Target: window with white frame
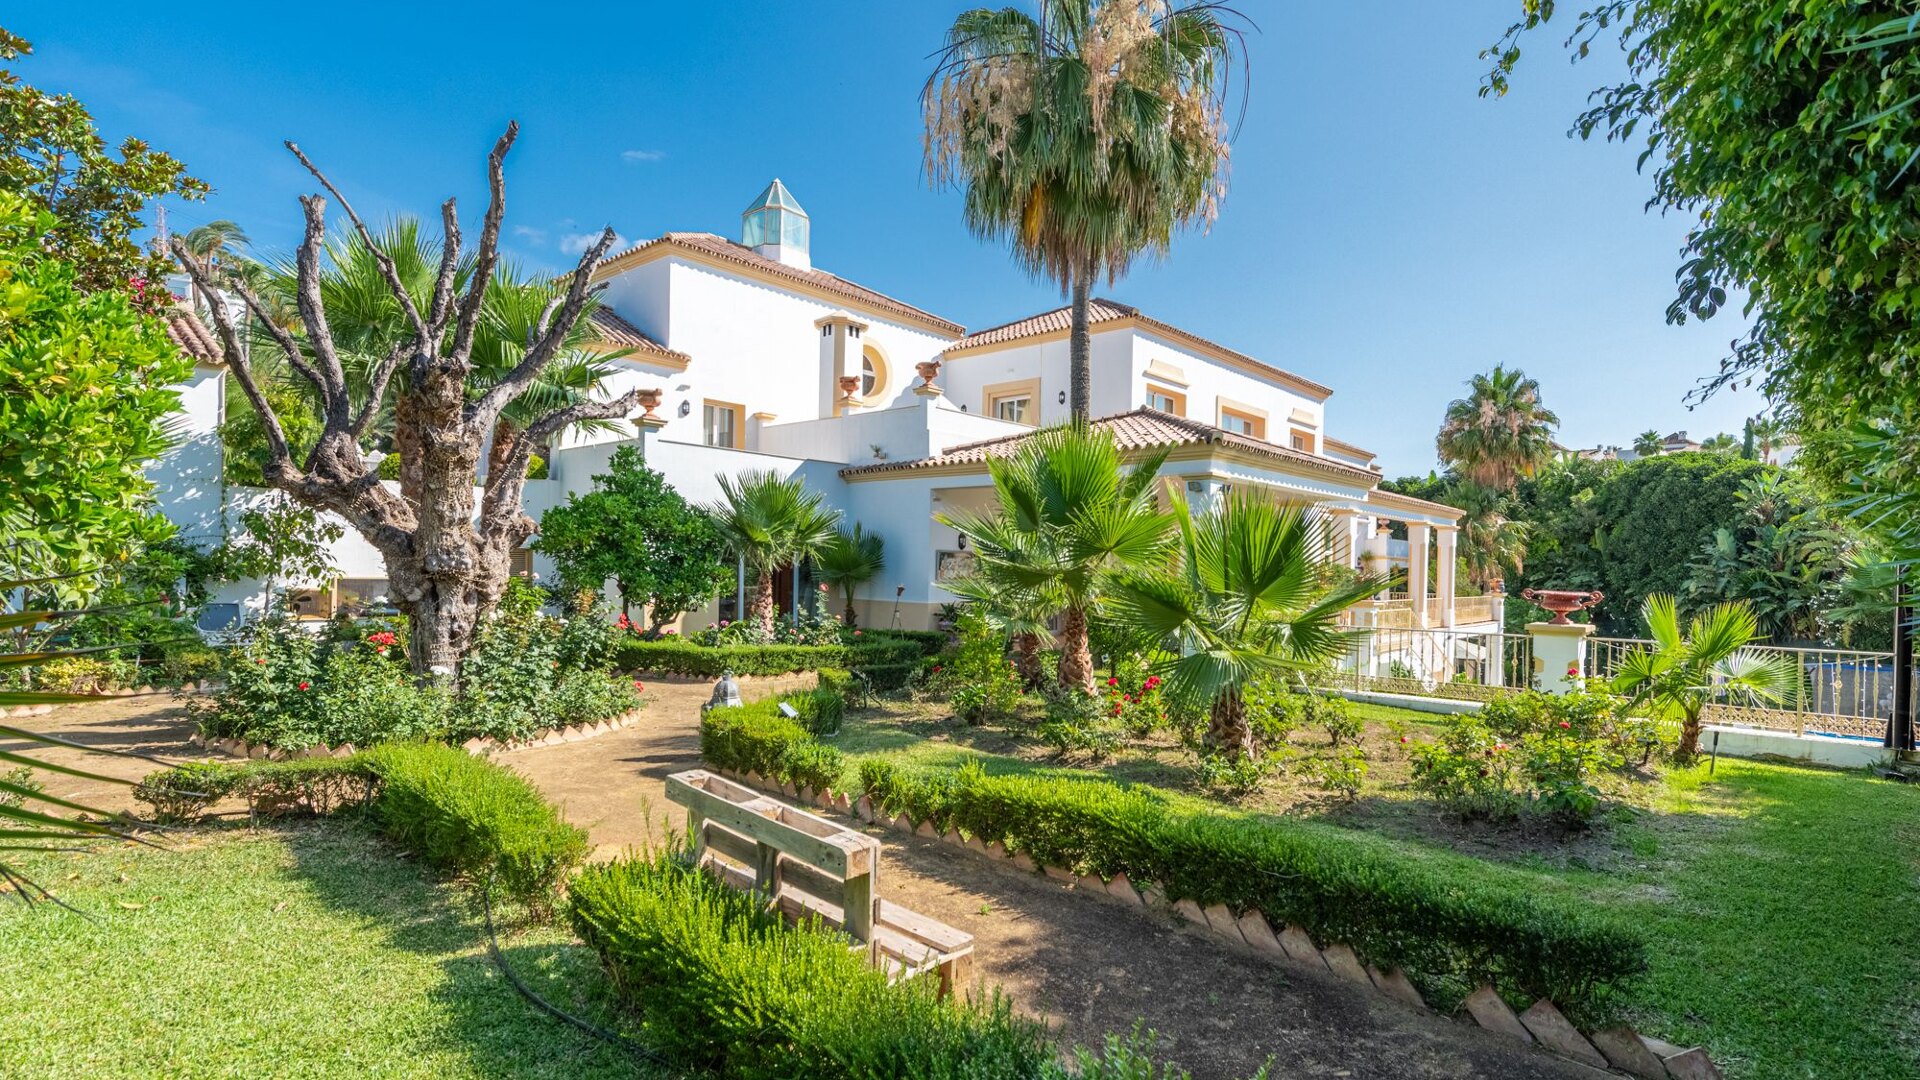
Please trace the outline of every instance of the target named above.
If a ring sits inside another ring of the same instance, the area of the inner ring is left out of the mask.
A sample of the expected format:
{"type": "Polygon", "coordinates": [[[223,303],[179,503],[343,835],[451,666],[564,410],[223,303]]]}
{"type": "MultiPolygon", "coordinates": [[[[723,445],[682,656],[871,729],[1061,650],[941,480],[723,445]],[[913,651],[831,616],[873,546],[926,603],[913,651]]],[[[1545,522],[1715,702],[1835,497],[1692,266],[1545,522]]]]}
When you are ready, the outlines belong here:
{"type": "Polygon", "coordinates": [[[1030,424],[1032,412],[1032,394],[1026,390],[995,395],[991,400],[992,415],[997,419],[1020,424],[1030,424]]]}
{"type": "Polygon", "coordinates": [[[741,449],[740,434],[743,425],[741,421],[742,408],[738,405],[708,400],[704,403],[703,418],[704,441],[707,446],[741,449]]]}

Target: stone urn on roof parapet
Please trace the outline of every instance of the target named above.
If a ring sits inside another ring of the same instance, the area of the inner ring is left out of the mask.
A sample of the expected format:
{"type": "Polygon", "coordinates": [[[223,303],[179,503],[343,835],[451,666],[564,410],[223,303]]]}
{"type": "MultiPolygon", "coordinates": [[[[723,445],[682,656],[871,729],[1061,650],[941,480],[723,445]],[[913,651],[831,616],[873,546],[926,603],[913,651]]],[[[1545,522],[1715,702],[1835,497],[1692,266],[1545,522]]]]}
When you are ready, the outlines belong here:
{"type": "Polygon", "coordinates": [[[1543,590],[1528,588],[1521,593],[1523,598],[1536,604],[1554,616],[1550,621],[1550,625],[1573,625],[1567,615],[1595,607],[1606,598],[1601,591],[1543,590]]]}

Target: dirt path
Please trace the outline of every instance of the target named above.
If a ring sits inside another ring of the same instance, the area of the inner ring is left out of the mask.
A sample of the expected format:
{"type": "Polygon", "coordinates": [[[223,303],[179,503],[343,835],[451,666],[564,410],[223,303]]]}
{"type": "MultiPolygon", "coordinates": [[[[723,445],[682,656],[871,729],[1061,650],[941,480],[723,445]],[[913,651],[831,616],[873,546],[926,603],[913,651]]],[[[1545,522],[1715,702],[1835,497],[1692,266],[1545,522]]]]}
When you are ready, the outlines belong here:
{"type": "MultiPolygon", "coordinates": [[[[887,898],[976,935],[975,975],[1006,992],[1021,1010],[1046,1020],[1065,1043],[1094,1045],[1109,1032],[1126,1032],[1138,1021],[1160,1032],[1159,1055],[1177,1061],[1203,1080],[1246,1077],[1271,1057],[1274,1080],[1347,1076],[1357,1080],[1593,1078],[1603,1074],[1432,1014],[1419,1013],[1332,977],[1291,971],[1234,950],[1170,917],[1126,908],[969,852],[887,831],[871,830],[884,844],[882,891],[887,898]]],[[[634,727],[581,742],[501,754],[591,832],[597,857],[610,857],[682,822],[664,796],[664,776],[699,764],[697,715],[711,688],[707,681],[657,680],[650,683],[645,718],[634,727]]],[[[191,725],[175,701],[146,698],[67,708],[8,723],[92,745],[189,758],[191,725]]],[[[151,768],[146,763],[62,750],[34,750],[48,759],[135,778],[151,768]]],[[[50,790],[111,808],[127,804],[125,789],[50,775],[50,790]]],[[[749,699],[811,683],[811,676],[742,681],[749,699]]]]}
{"type": "MultiPolygon", "coordinates": [[[[198,757],[202,753],[187,742],[194,729],[181,702],[169,694],[161,693],[57,707],[45,714],[0,720],[0,724],[97,748],[144,754],[172,761],[198,757]]],[[[24,740],[0,738],[0,750],[25,753],[46,762],[135,781],[160,767],[151,761],[49,746],[24,740]]],[[[136,809],[129,787],[39,770],[36,776],[49,793],[110,812],[136,809]]]]}
{"type": "MultiPolygon", "coordinates": [[[[983,983],[1001,987],[1023,1011],[1043,1018],[1069,1043],[1094,1045],[1109,1032],[1127,1032],[1138,1019],[1161,1033],[1158,1052],[1192,1070],[1197,1080],[1247,1077],[1271,1056],[1274,1080],[1346,1076],[1357,1080],[1593,1078],[1602,1073],[1491,1036],[1464,1024],[1406,1009],[1367,989],[1286,969],[1237,952],[1169,917],[1128,909],[966,851],[890,831],[870,830],[885,846],[880,890],[887,898],[976,935],[975,972],[983,983]]],[[[653,832],[684,823],[664,797],[664,776],[699,765],[697,715],[710,683],[654,683],[645,720],[633,729],[573,744],[518,751],[500,756],[564,806],[570,818],[590,829],[598,855],[607,855],[648,838],[648,808],[653,832]]],[[[812,681],[802,678],[744,681],[743,691],[750,699],[812,681]]]]}

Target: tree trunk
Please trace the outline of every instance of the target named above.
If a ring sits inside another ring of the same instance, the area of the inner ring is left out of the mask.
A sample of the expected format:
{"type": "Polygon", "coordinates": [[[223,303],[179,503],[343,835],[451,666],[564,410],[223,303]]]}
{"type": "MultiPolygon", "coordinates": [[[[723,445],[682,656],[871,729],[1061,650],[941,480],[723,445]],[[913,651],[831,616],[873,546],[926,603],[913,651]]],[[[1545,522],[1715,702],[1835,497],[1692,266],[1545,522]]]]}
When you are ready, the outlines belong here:
{"type": "Polygon", "coordinates": [[[1029,689],[1037,688],[1044,681],[1044,675],[1039,636],[1033,633],[1022,633],[1014,636],[1014,647],[1016,658],[1016,670],[1024,685],[1029,689]]]}
{"type": "Polygon", "coordinates": [[[1237,690],[1229,690],[1214,700],[1211,707],[1207,741],[1214,752],[1243,760],[1254,758],[1254,749],[1252,732],[1247,720],[1244,702],[1237,690]]]}
{"type": "Polygon", "coordinates": [[[1092,272],[1090,268],[1076,274],[1071,290],[1072,315],[1070,339],[1070,406],[1072,419],[1076,422],[1084,422],[1090,419],[1090,353],[1091,345],[1089,316],[1090,302],[1090,288],[1092,272]]]}
{"type": "Polygon", "coordinates": [[[759,623],[763,635],[770,641],[775,631],[776,607],[774,593],[774,574],[763,570],[756,578],[750,610],[751,617],[759,623]]]}
{"type": "Polygon", "coordinates": [[[1681,733],[1673,756],[1677,764],[1684,765],[1690,764],[1697,758],[1699,751],[1699,743],[1702,727],[1699,712],[1688,712],[1683,718],[1681,733]]]}
{"type": "Polygon", "coordinates": [[[844,624],[851,629],[857,626],[857,614],[855,606],[853,589],[850,585],[844,592],[844,624]]]}
{"type": "Polygon", "coordinates": [[[1090,690],[1095,688],[1094,668],[1089,646],[1087,614],[1084,608],[1070,605],[1063,613],[1061,632],[1059,636],[1060,654],[1058,669],[1058,683],[1064,687],[1083,687],[1090,690]]]}

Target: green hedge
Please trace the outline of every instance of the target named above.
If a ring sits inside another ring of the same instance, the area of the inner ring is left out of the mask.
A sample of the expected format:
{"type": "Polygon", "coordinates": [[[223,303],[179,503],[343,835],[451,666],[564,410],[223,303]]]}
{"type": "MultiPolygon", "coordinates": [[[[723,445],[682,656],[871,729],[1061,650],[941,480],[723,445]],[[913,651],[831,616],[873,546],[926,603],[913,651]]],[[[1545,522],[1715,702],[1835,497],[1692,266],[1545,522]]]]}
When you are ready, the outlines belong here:
{"type": "Polygon", "coordinates": [[[371,812],[382,830],[435,865],[479,880],[490,875],[499,887],[537,910],[549,909],[563,878],[586,857],[587,834],[564,820],[555,806],[545,800],[529,781],[505,767],[459,749],[438,744],[388,744],[362,753],[382,783],[371,812]]]}
{"type": "Polygon", "coordinates": [[[255,760],[235,763],[191,762],[149,774],[132,790],[135,800],[151,807],[157,820],[163,823],[189,823],[199,820],[219,801],[232,796],[247,799],[251,813],[274,816],[290,813],[328,814],[350,806],[364,806],[376,791],[378,778],[363,754],[339,759],[325,758],[278,761],[255,760]]]}
{"type": "Polygon", "coordinates": [[[1109,878],[1121,872],[1136,883],[1160,882],[1171,899],[1190,899],[1202,906],[1222,904],[1238,913],[1257,908],[1276,924],[1299,925],[1320,943],[1346,942],[1371,963],[1404,969],[1443,1004],[1486,981],[1518,999],[1549,998],[1564,1009],[1598,1010],[1611,993],[1646,970],[1647,946],[1636,932],[1608,918],[1530,894],[1525,879],[1482,865],[1330,826],[1192,808],[1151,789],[1067,776],[990,776],[976,765],[955,771],[912,771],[882,759],[861,764],[863,789],[879,811],[924,820],[1029,854],[1035,861],[1109,878]]]}
{"type": "Polygon", "coordinates": [[[765,910],[760,897],[721,886],[707,873],[663,854],[588,867],[572,883],[569,904],[574,931],[600,955],[622,1000],[635,1008],[647,1043],[690,1069],[725,1077],[805,1076],[817,1080],[914,1078],[938,1079],[1065,1078],[1039,1025],[1013,1016],[1003,1000],[956,1005],[936,999],[930,977],[892,985],[839,935],[813,922],[793,929],[765,910]]]}
{"type": "Polygon", "coordinates": [[[939,650],[939,634],[874,631],[856,644],[812,645],[783,644],[704,646],[681,640],[629,640],[620,644],[616,662],[621,668],[643,673],[716,678],[728,671],[740,676],[771,676],[818,670],[822,668],[865,669],[910,664],[939,650]]]}
{"type": "MultiPolygon", "coordinates": [[[[701,719],[701,755],[714,768],[729,769],[742,773],[755,772],[777,782],[789,782],[808,789],[841,788],[847,771],[840,751],[817,741],[813,731],[801,720],[787,718],[778,709],[782,699],[770,698],[740,706],[709,709],[701,719]]],[[[827,695],[840,699],[833,690],[813,690],[806,698],[827,695]]]]}

